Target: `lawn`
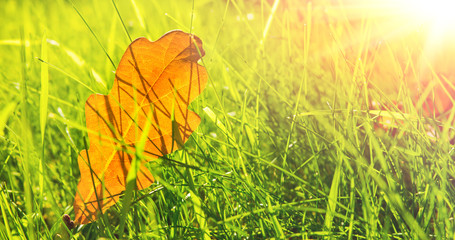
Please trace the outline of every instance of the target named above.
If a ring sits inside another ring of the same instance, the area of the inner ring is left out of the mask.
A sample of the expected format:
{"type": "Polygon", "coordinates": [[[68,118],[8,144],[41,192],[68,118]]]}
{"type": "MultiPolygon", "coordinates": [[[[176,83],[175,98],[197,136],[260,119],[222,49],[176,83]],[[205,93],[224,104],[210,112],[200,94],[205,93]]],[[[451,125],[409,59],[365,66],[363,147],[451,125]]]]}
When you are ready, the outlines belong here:
{"type": "Polygon", "coordinates": [[[338,0],[307,1],[303,0],[204,0],[182,1],[120,0],[88,1],[84,0],[3,0],[0,4],[0,228],[0,239],[348,239],[455,239],[454,207],[455,199],[455,134],[453,130],[455,93],[455,27],[450,13],[455,7],[436,2],[421,6],[419,1],[338,0]],[[153,42],[175,28],[193,34],[201,39],[205,55],[197,62],[207,69],[207,87],[188,107],[200,116],[201,123],[181,149],[151,161],[142,163],[156,178],[152,185],[139,191],[128,188],[120,194],[120,200],[91,223],[71,225],[68,217],[75,221],[74,201],[81,176],[78,163],[81,151],[91,146],[86,125],[85,104],[91,93],[108,94],[113,85],[117,67],[128,45],[136,38],[145,37],[153,42]]]}

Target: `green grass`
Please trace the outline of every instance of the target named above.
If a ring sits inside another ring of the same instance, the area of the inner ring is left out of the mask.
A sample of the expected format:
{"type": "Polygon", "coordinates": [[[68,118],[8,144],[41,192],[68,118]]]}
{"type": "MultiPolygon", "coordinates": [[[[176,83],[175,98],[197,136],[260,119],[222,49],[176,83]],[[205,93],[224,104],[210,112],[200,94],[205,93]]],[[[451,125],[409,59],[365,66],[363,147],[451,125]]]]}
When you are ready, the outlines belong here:
{"type": "MultiPolygon", "coordinates": [[[[423,97],[416,99],[413,86],[422,74],[427,74],[439,85],[452,79],[437,76],[441,70],[430,64],[426,68],[415,56],[425,51],[421,39],[426,32],[409,31],[396,38],[384,36],[394,35],[381,18],[367,18],[361,14],[351,19],[353,9],[335,8],[326,1],[314,1],[311,5],[299,0],[265,1],[212,1],[206,0],[182,1],[110,0],[92,1],[18,1],[6,0],[0,4],[0,179],[0,239],[94,239],[98,238],[243,239],[289,238],[294,239],[443,239],[454,238],[455,167],[453,145],[449,143],[451,121],[422,117],[423,97]],[[190,107],[202,117],[202,122],[183,149],[147,164],[158,180],[148,189],[124,195],[132,201],[124,205],[122,200],[96,222],[70,230],[63,224],[62,217],[66,213],[74,218],[73,203],[79,176],[77,156],[86,146],[84,103],[93,92],[106,94],[112,85],[116,66],[131,40],[143,36],[153,40],[173,29],[190,31],[202,39],[206,54],[202,62],[209,72],[209,85],[190,107]],[[382,117],[394,118],[399,127],[392,132],[374,128],[382,117]],[[427,135],[428,126],[444,125],[437,140],[427,135]],[[369,110],[372,100],[387,106],[385,111],[369,110]],[[404,111],[394,106],[393,101],[403,102],[404,111]]],[[[421,91],[434,98],[436,93],[428,86],[421,91]]],[[[455,113],[452,109],[447,114],[451,120],[455,113]]]]}

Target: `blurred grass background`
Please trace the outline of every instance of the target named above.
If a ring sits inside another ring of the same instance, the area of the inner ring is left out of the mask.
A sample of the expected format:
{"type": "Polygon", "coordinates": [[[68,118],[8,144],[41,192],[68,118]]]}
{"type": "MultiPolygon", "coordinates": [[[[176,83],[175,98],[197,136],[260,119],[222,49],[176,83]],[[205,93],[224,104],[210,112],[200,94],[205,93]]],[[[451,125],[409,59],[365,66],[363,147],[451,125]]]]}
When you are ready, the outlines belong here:
{"type": "Polygon", "coordinates": [[[305,239],[337,238],[342,239],[445,239],[454,237],[454,156],[450,130],[454,112],[450,109],[443,119],[424,112],[427,97],[437,103],[438,95],[453,91],[453,46],[444,40],[439,49],[431,50],[433,58],[420,57],[427,51],[425,44],[429,30],[404,21],[396,22],[379,10],[351,7],[360,1],[300,1],[296,0],[216,1],[201,0],[189,1],[106,0],[98,1],[19,1],[5,0],[0,3],[0,119],[0,234],[2,239],[68,239],[125,238],[143,239],[156,238],[179,239],[261,239],[272,238],[305,239]],[[192,32],[202,39],[206,55],[202,60],[210,76],[209,86],[192,105],[203,121],[184,149],[147,164],[160,179],[147,190],[135,193],[132,208],[127,216],[121,216],[122,202],[107,211],[107,218],[70,230],[62,223],[63,214],[74,216],[72,206],[79,177],[77,154],[84,148],[85,128],[84,102],[94,92],[107,93],[112,85],[115,68],[131,39],[143,36],[154,40],[174,28],[192,32]],[[119,229],[120,220],[126,220],[126,230],[119,229]]]}

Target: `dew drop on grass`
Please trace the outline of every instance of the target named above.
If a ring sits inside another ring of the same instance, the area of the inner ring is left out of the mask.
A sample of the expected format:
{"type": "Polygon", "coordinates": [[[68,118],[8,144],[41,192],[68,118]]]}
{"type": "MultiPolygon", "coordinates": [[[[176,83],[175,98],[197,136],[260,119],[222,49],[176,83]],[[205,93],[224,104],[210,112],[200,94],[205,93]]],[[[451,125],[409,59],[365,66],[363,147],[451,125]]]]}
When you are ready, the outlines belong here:
{"type": "Polygon", "coordinates": [[[191,197],[191,193],[189,193],[182,199],[182,203],[183,202],[186,200],[190,197],[191,197]]]}
{"type": "Polygon", "coordinates": [[[57,41],[50,39],[45,40],[48,42],[46,43],[48,43],[55,46],[60,46],[60,45],[57,41]]]}
{"type": "Polygon", "coordinates": [[[104,92],[108,92],[108,90],[107,86],[105,82],[100,75],[96,72],[94,68],[91,68],[91,73],[96,82],[97,83],[99,84],[104,92]]]}
{"type": "Polygon", "coordinates": [[[69,49],[65,48],[64,49],[64,50],[69,57],[79,66],[83,66],[85,63],[85,61],[75,53],[69,49]]]}
{"type": "Polygon", "coordinates": [[[288,148],[292,148],[296,143],[298,141],[294,141],[290,144],[289,144],[288,148]]]}
{"type": "Polygon", "coordinates": [[[61,117],[64,118],[65,118],[65,116],[61,108],[59,107],[58,106],[57,110],[61,117]]]}

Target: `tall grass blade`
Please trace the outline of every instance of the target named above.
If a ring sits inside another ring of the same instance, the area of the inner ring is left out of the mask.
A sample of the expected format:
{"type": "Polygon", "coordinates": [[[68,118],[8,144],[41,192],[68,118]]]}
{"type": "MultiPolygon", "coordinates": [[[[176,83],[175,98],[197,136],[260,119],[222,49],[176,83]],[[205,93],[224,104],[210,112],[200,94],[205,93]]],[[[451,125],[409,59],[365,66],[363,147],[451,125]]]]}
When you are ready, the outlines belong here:
{"type": "Polygon", "coordinates": [[[41,58],[44,62],[40,62],[41,68],[41,83],[40,106],[40,119],[41,141],[42,150],[41,153],[41,162],[39,166],[39,179],[40,195],[41,201],[44,197],[44,180],[45,172],[44,174],[45,158],[45,132],[47,120],[48,107],[49,77],[48,64],[44,63],[49,60],[48,59],[47,41],[46,34],[44,34],[42,39],[41,52],[41,58]]]}

